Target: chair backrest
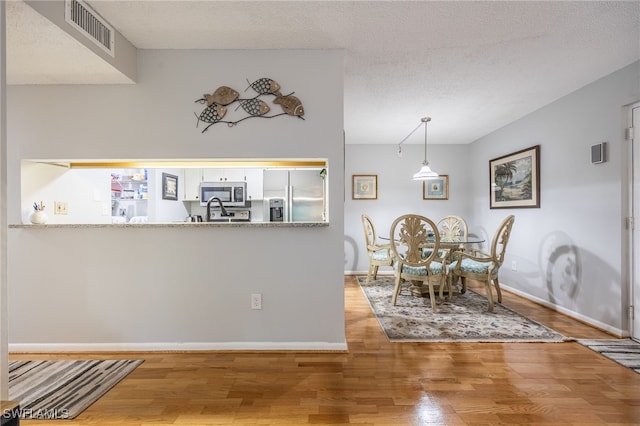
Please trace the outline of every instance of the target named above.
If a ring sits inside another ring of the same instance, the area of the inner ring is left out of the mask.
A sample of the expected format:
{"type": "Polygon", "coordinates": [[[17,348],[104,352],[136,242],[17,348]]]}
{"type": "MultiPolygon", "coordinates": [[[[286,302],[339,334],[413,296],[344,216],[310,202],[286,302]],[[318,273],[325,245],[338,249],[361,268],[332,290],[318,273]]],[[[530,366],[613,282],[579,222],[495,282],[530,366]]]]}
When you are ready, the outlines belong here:
{"type": "Polygon", "coordinates": [[[372,249],[377,243],[377,237],[374,225],[370,217],[363,213],[361,217],[364,230],[366,246],[368,251],[372,249]]]}
{"type": "Polygon", "coordinates": [[[491,248],[491,255],[499,268],[503,264],[507,243],[508,243],[515,217],[514,215],[509,215],[500,224],[493,238],[491,248]]]}
{"type": "Polygon", "coordinates": [[[392,224],[390,229],[391,247],[392,255],[394,259],[410,266],[427,266],[438,254],[440,242],[440,236],[436,224],[431,220],[423,216],[412,214],[407,214],[397,218],[392,224]],[[423,249],[427,247],[433,249],[427,258],[423,258],[423,249]]]}
{"type": "Polygon", "coordinates": [[[437,224],[438,229],[440,233],[442,239],[448,240],[452,240],[456,237],[462,237],[466,239],[468,235],[468,227],[466,221],[462,218],[458,216],[452,215],[448,215],[439,220],[437,224]]]}

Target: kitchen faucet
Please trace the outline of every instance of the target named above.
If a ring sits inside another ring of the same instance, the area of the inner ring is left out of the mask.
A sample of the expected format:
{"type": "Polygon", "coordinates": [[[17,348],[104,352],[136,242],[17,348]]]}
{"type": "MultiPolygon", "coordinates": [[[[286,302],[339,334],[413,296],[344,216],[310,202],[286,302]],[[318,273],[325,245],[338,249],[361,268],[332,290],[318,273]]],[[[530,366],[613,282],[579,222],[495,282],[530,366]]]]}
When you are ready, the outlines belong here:
{"type": "Polygon", "coordinates": [[[207,221],[211,221],[211,203],[215,200],[217,201],[221,209],[221,215],[222,217],[226,217],[231,216],[227,211],[224,206],[223,207],[222,201],[219,197],[213,196],[207,201],[206,210],[206,215],[207,221]]]}

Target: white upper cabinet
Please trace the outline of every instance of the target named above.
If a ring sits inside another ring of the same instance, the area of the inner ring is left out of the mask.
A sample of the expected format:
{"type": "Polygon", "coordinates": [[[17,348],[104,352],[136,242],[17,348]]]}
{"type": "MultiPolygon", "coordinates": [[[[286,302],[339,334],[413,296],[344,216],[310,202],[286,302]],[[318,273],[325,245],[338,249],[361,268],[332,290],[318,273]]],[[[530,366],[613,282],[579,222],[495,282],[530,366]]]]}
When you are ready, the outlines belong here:
{"type": "Polygon", "coordinates": [[[184,200],[192,201],[199,200],[199,191],[200,183],[203,178],[203,168],[185,168],[184,171],[184,189],[183,187],[184,200]]]}
{"type": "Polygon", "coordinates": [[[263,169],[259,168],[245,168],[245,173],[247,185],[247,193],[248,199],[253,200],[263,200],[263,169]]]}
{"type": "Polygon", "coordinates": [[[229,168],[225,169],[219,168],[203,168],[203,181],[208,182],[223,182],[228,181],[241,182],[245,180],[244,168],[229,168]]]}
{"type": "Polygon", "coordinates": [[[263,200],[263,168],[229,168],[225,169],[217,168],[186,168],[184,171],[184,185],[183,192],[185,201],[194,201],[199,200],[199,190],[201,182],[247,182],[247,195],[250,200],[263,200]]]}

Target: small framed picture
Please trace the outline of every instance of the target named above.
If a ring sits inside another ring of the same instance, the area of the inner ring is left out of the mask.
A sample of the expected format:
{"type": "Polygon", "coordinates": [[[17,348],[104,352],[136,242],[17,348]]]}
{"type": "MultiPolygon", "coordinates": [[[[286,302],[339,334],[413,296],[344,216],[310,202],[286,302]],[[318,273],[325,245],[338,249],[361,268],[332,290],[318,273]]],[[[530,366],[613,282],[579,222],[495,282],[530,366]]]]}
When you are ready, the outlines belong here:
{"type": "Polygon", "coordinates": [[[377,175],[352,175],[352,199],[356,200],[373,199],[373,200],[377,199],[377,175]]]}
{"type": "Polygon", "coordinates": [[[173,175],[165,173],[162,173],[162,199],[167,200],[178,200],[178,176],[173,175]]]}
{"type": "Polygon", "coordinates": [[[423,181],[423,200],[448,200],[449,194],[449,175],[440,175],[437,177],[433,178],[423,181]]]}

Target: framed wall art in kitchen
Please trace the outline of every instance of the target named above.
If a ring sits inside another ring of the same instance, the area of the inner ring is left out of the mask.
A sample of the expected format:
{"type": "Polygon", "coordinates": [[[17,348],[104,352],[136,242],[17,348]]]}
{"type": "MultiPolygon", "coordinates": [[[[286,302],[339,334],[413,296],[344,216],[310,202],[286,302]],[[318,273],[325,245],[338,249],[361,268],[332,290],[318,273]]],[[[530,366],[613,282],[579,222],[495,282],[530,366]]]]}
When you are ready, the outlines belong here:
{"type": "Polygon", "coordinates": [[[357,200],[371,199],[373,200],[377,199],[377,175],[352,175],[352,199],[357,200]]]}
{"type": "Polygon", "coordinates": [[[539,158],[540,144],[489,161],[490,171],[490,208],[540,208],[540,167],[539,158]]]}
{"type": "Polygon", "coordinates": [[[449,196],[449,175],[440,175],[437,177],[433,178],[423,181],[423,200],[448,200],[449,196]]]}
{"type": "Polygon", "coordinates": [[[177,202],[178,196],[178,176],[173,175],[165,173],[162,173],[162,199],[167,200],[176,200],[177,202]]]}

